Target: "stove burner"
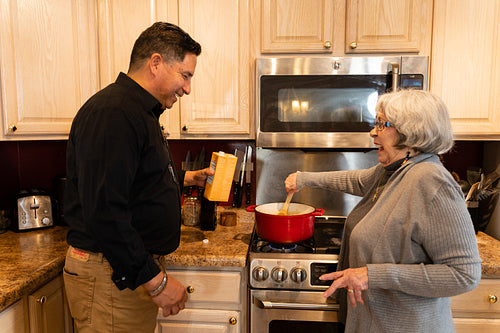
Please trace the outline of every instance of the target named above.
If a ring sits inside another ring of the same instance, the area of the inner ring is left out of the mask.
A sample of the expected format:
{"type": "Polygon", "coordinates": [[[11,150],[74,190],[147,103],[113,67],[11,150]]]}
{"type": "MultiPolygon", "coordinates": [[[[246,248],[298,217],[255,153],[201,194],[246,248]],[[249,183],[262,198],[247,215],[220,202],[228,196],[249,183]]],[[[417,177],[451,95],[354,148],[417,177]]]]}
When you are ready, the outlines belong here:
{"type": "Polygon", "coordinates": [[[283,244],[277,243],[272,243],[259,238],[255,243],[253,248],[254,252],[267,253],[313,253],[312,247],[304,243],[283,244]]]}
{"type": "Polygon", "coordinates": [[[269,245],[268,245],[271,250],[274,250],[280,252],[292,252],[297,248],[297,244],[285,244],[269,243],[269,245]]]}

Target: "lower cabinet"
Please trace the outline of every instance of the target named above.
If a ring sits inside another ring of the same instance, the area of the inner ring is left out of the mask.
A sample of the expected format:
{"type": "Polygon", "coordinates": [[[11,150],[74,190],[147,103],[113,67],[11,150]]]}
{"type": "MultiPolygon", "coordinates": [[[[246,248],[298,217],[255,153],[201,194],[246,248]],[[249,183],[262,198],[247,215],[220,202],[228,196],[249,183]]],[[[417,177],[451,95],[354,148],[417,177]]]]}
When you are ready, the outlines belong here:
{"type": "Polygon", "coordinates": [[[455,326],[457,333],[481,333],[500,332],[500,300],[497,299],[500,297],[500,279],[482,279],[478,287],[473,291],[457,296],[451,298],[451,307],[455,326]]]}
{"type": "Polygon", "coordinates": [[[230,270],[176,270],[167,268],[168,274],[186,286],[189,297],[186,308],[176,315],[167,317],[163,317],[160,310],[158,318],[157,333],[198,332],[208,333],[217,332],[238,333],[246,331],[246,282],[243,277],[243,268],[234,271],[230,270]]]}
{"type": "Polygon", "coordinates": [[[62,276],[60,275],[31,294],[22,298],[18,301],[0,313],[0,333],[69,333],[73,332],[73,324],[65,294],[62,276]]]}
{"type": "Polygon", "coordinates": [[[73,326],[71,317],[65,294],[63,280],[62,276],[60,275],[27,297],[29,329],[30,333],[64,333],[73,332],[73,326]]]}

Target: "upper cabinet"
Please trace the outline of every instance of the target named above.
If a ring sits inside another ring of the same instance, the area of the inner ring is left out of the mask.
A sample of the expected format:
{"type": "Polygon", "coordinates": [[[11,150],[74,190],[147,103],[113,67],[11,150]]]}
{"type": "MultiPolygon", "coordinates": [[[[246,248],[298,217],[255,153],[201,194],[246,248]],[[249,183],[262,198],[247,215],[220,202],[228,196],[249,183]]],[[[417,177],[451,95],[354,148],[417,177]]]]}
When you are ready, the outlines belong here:
{"type": "Polygon", "coordinates": [[[156,21],[166,21],[178,24],[203,46],[192,84],[192,92],[179,100],[172,109],[166,110],[159,120],[169,138],[253,139],[253,117],[250,106],[250,20],[248,0],[153,0],[132,2],[128,0],[27,0],[23,1],[7,0],[0,3],[0,73],[2,128],[0,140],[17,140],[66,139],[74,116],[83,103],[93,94],[114,81],[120,72],[127,73],[133,44],[140,33],[156,21]]]}
{"type": "Polygon", "coordinates": [[[456,139],[500,140],[500,0],[434,0],[434,22],[431,63],[430,90],[443,98],[448,107],[456,139]]]}
{"type": "Polygon", "coordinates": [[[401,52],[423,54],[429,54],[429,38],[432,25],[432,0],[357,0],[355,1],[347,1],[346,20],[346,53],[397,53],[401,52]]]}
{"type": "Polygon", "coordinates": [[[261,0],[261,42],[260,50],[261,54],[272,53],[306,53],[329,54],[335,56],[356,53],[362,54],[377,53],[405,53],[425,55],[430,55],[432,20],[432,0],[296,0],[261,0]]]}
{"type": "Polygon", "coordinates": [[[97,56],[97,27],[95,17],[96,6],[94,1],[42,0],[2,0],[0,4],[0,52],[1,124],[0,139],[7,140],[36,139],[45,138],[60,139],[67,138],[73,117],[83,102],[97,90],[99,82],[97,56]]]}
{"type": "Polygon", "coordinates": [[[169,0],[173,5],[178,2],[178,24],[202,45],[202,52],[198,59],[196,70],[192,82],[192,90],[190,94],[183,96],[178,104],[179,112],[179,125],[171,126],[169,130],[171,137],[190,138],[235,138],[246,139],[253,138],[253,115],[249,106],[250,76],[250,21],[248,0],[169,0]]]}
{"type": "Polygon", "coordinates": [[[334,12],[340,8],[335,8],[335,1],[329,0],[262,0],[261,5],[261,53],[333,53],[333,49],[334,24],[335,26],[334,12]]]}

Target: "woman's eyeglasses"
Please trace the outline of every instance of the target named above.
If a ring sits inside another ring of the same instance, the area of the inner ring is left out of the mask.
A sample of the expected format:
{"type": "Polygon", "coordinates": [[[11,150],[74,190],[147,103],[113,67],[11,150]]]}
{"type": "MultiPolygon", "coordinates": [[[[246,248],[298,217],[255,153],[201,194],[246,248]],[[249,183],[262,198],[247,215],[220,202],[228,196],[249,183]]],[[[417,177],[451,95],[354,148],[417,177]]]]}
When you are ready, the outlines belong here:
{"type": "Polygon", "coordinates": [[[382,121],[381,119],[377,119],[374,123],[374,128],[377,128],[378,131],[383,131],[386,127],[390,127],[393,126],[390,122],[386,121],[382,121]]]}

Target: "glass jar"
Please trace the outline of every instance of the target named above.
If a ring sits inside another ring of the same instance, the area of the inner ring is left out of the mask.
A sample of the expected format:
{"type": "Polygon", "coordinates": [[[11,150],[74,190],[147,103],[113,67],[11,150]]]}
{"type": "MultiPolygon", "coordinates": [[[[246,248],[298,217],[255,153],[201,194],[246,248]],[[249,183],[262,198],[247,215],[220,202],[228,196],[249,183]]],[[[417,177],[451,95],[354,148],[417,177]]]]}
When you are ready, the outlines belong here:
{"type": "Polygon", "coordinates": [[[198,197],[194,196],[190,196],[185,198],[183,203],[182,210],[182,221],[185,226],[198,226],[200,223],[200,203],[198,197]]]}

